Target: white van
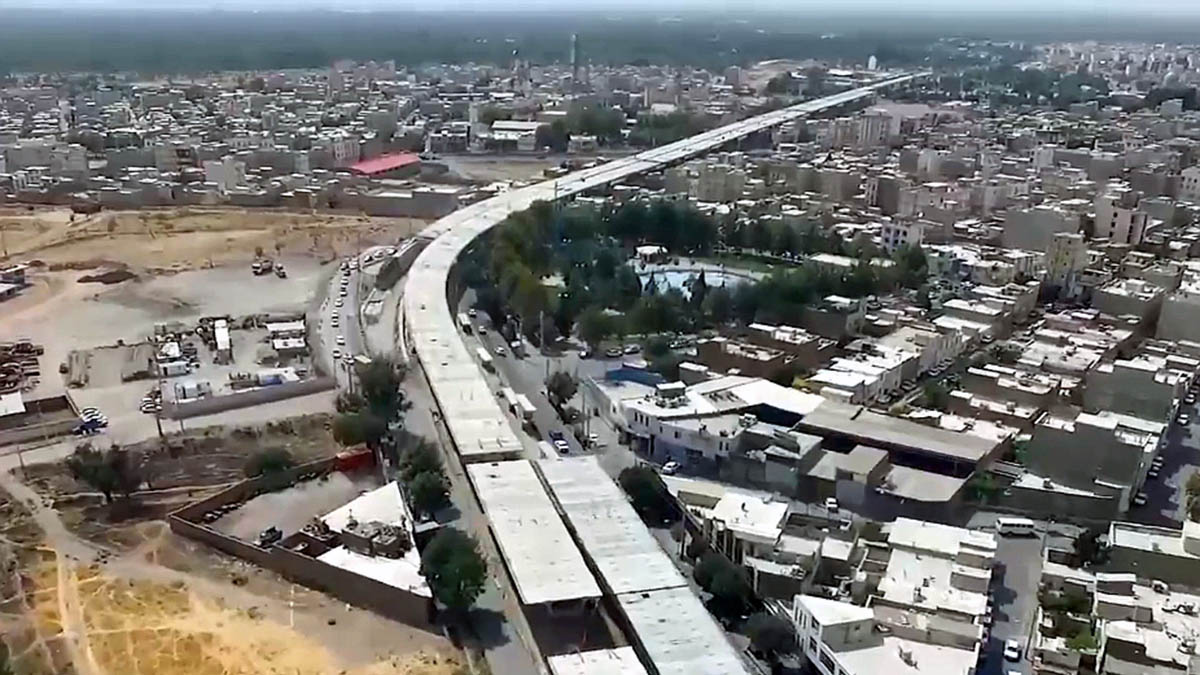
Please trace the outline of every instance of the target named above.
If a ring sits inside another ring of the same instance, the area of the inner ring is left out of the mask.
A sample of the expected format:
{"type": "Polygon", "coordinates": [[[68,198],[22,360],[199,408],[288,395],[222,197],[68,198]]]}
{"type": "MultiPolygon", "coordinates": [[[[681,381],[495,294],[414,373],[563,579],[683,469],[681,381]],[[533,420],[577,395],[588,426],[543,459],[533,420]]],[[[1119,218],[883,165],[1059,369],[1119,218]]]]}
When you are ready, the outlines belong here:
{"type": "Polygon", "coordinates": [[[1027,518],[1009,517],[1001,517],[997,519],[997,533],[1001,535],[1010,536],[1008,535],[1025,536],[1035,534],[1035,522],[1027,518]]]}

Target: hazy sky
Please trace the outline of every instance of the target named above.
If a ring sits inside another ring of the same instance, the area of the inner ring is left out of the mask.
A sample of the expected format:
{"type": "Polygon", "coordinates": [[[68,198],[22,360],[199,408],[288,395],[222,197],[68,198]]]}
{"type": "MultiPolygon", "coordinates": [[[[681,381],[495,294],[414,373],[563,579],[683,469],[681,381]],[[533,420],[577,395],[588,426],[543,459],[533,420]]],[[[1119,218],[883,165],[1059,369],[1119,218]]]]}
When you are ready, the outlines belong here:
{"type": "Polygon", "coordinates": [[[859,11],[881,11],[891,14],[908,12],[954,14],[971,13],[1078,12],[1092,19],[1105,14],[1137,15],[1147,18],[1166,19],[1171,14],[1200,14],[1200,0],[839,0],[657,0],[650,4],[642,0],[577,0],[567,3],[557,0],[179,0],[167,3],[160,0],[36,0],[26,1],[0,0],[0,6],[16,7],[64,8],[215,9],[227,10],[256,9],[302,10],[307,9],[362,10],[493,11],[547,11],[556,12],[590,10],[673,12],[684,13],[688,10],[721,11],[744,14],[760,11],[798,13],[815,11],[825,14],[844,14],[859,11]],[[1168,16],[1152,16],[1161,12],[1168,16]]]}

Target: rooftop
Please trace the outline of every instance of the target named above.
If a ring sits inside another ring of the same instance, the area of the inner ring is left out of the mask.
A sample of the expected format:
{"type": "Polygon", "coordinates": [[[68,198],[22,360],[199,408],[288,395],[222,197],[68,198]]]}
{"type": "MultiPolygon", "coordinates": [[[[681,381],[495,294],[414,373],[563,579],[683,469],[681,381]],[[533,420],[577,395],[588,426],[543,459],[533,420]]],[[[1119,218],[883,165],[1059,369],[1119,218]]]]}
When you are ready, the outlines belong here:
{"type": "Polygon", "coordinates": [[[977,463],[985,457],[996,447],[996,443],[970,434],[947,431],[871,411],[863,407],[831,401],[825,401],[799,423],[798,428],[809,433],[826,434],[840,434],[852,437],[862,443],[880,447],[895,446],[977,463]]]}
{"type": "Polygon", "coordinates": [[[537,476],[531,462],[519,460],[468,465],[467,470],[488,518],[494,535],[523,603],[530,604],[599,597],[601,593],[596,581],[537,476]]]}
{"type": "Polygon", "coordinates": [[[552,675],[645,675],[646,671],[638,659],[633,647],[621,647],[572,653],[549,657],[548,662],[552,675]]]}
{"type": "Polygon", "coordinates": [[[904,673],[908,675],[968,675],[974,672],[977,661],[976,651],[921,642],[889,636],[870,646],[838,652],[837,657],[850,673],[872,674],[879,673],[904,673]],[[907,662],[902,656],[905,652],[912,657],[907,662]]]}
{"type": "Polygon", "coordinates": [[[604,586],[615,594],[672,587],[686,587],[687,583],[668,556],[661,549],[616,483],[603,470],[594,456],[538,461],[537,467],[577,537],[586,556],[594,562],[604,586]]]}
{"type": "Polygon", "coordinates": [[[358,162],[350,167],[351,171],[367,175],[374,175],[413,165],[419,164],[420,160],[417,154],[409,153],[398,153],[396,154],[387,154],[371,159],[358,162]]]}
{"type": "Polygon", "coordinates": [[[712,509],[711,517],[724,523],[725,527],[741,537],[772,545],[778,540],[789,509],[788,502],[765,501],[751,495],[731,492],[726,492],[712,509]]]}
{"type": "Polygon", "coordinates": [[[874,620],[875,614],[872,609],[855,605],[848,603],[812,595],[797,595],[794,601],[803,605],[810,615],[823,626],[835,625],[870,620],[874,620]]]}
{"type": "Polygon", "coordinates": [[[619,604],[629,620],[639,641],[659,675],[735,675],[747,672],[737,651],[728,641],[724,633],[695,594],[687,587],[630,593],[618,596],[619,604]]]}
{"type": "MultiPolygon", "coordinates": [[[[425,578],[420,572],[420,555],[415,546],[411,548],[400,558],[365,555],[351,551],[344,546],[338,546],[317,557],[320,561],[391,586],[405,589],[418,595],[431,597],[432,593],[425,578]]],[[[401,528],[408,532],[409,538],[413,537],[413,521],[396,482],[392,482],[363,494],[326,515],[322,519],[330,529],[340,533],[344,530],[351,519],[361,522],[375,521],[401,528]]]]}

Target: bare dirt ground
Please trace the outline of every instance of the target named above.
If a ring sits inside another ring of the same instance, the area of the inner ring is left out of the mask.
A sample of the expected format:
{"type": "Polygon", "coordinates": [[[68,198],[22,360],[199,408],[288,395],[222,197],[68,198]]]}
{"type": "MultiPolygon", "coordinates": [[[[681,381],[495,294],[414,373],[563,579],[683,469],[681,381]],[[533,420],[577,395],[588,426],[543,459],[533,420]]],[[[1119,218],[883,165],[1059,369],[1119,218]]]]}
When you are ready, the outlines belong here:
{"type": "Polygon", "coordinates": [[[259,448],[286,447],[300,460],[326,455],[335,449],[325,429],[326,418],[314,417],[266,426],[172,437],[166,449],[147,442],[147,472],[155,477],[153,494],[136,498],[133,506],[113,510],[70,477],[61,463],[30,466],[26,475],[0,474],[0,483],[21,501],[0,489],[0,634],[10,650],[18,673],[78,673],[82,675],[248,675],[260,673],[375,675],[462,675],[467,672],[457,651],[442,636],[418,630],[353,607],[171,533],[161,516],[179,505],[239,477],[246,459],[259,448]]]}
{"type": "Polygon", "coordinates": [[[515,180],[520,181],[543,180],[543,169],[559,166],[567,156],[563,155],[550,155],[544,158],[533,156],[448,156],[438,160],[447,165],[451,174],[465,180],[486,183],[515,180]]]}
{"type": "Polygon", "coordinates": [[[211,525],[214,529],[251,542],[263,531],[271,526],[278,527],[285,538],[298,531],[314,518],[323,516],[357,497],[360,493],[380,486],[376,473],[349,475],[338,471],[320,479],[300,483],[283,490],[262,494],[246,502],[211,525]]]}
{"type": "MultiPolygon", "coordinates": [[[[171,320],[190,321],[204,315],[242,315],[303,310],[321,287],[330,267],[327,263],[360,247],[394,243],[424,228],[423,220],[229,209],[184,209],[102,212],[88,216],[71,214],[67,209],[0,207],[0,262],[33,261],[32,286],[13,299],[0,303],[0,341],[27,337],[47,348],[41,362],[42,378],[34,397],[60,394],[64,386],[56,370],[71,351],[145,339],[156,322],[171,320]],[[247,264],[258,251],[286,264],[288,278],[252,277],[247,264]],[[80,283],[80,277],[107,269],[126,269],[138,276],[118,284],[80,283]]],[[[134,401],[133,412],[144,390],[116,387],[95,392],[99,397],[134,401]]],[[[120,430],[119,420],[113,419],[113,428],[120,430]]]]}
{"type": "MultiPolygon", "coordinates": [[[[107,536],[107,528],[117,520],[142,520],[159,517],[204,493],[242,479],[248,460],[262,450],[285,449],[298,464],[331,456],[340,450],[329,430],[332,414],[319,414],[287,419],[262,425],[249,425],[229,428],[213,427],[188,431],[123,446],[142,457],[142,471],[148,486],[157,494],[137,501],[139,509],[130,513],[118,513],[100,505],[100,497],[75,480],[62,462],[40,464],[28,467],[23,476],[24,482],[45,497],[62,502],[85,492],[89,497],[70,504],[63,503],[63,518],[69,526],[77,525],[76,534],[102,543],[107,536]]],[[[103,440],[92,442],[99,449],[105,448],[103,440]]]]}
{"type": "Polygon", "coordinates": [[[4,249],[0,251],[0,260],[40,260],[52,268],[82,269],[115,264],[153,271],[192,269],[252,260],[257,248],[270,256],[303,255],[326,260],[351,252],[359,245],[389,244],[420,231],[426,222],[417,219],[298,213],[278,211],[195,207],[133,211],[105,211],[89,215],[72,214],[68,209],[38,208],[32,211],[17,207],[0,209],[0,229],[4,234],[4,249]]]}

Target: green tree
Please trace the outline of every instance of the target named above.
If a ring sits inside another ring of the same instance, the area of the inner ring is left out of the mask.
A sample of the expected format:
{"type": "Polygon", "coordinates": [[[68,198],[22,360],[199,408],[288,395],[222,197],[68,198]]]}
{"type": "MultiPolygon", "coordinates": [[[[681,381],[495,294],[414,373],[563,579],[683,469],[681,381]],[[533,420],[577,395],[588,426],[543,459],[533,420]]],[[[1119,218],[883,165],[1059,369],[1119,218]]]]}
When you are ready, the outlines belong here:
{"type": "Polygon", "coordinates": [[[775,253],[781,255],[796,252],[799,243],[795,229],[791,226],[787,224],[779,224],[773,237],[772,249],[775,253]]]}
{"type": "Polygon", "coordinates": [[[578,381],[565,371],[554,371],[545,382],[548,396],[555,405],[561,406],[565,404],[573,398],[578,389],[578,381]]]}
{"type": "Polygon", "coordinates": [[[754,597],[745,570],[728,561],[724,556],[716,552],[705,553],[693,570],[693,577],[700,586],[711,595],[710,609],[715,615],[728,621],[735,620],[753,603],[754,597]]]}
{"type": "Polygon", "coordinates": [[[450,505],[448,488],[444,474],[440,471],[423,471],[414,476],[408,483],[408,492],[414,510],[419,514],[431,515],[450,505]]]}
{"type": "Polygon", "coordinates": [[[295,466],[295,461],[290,452],[282,448],[272,448],[258,451],[251,456],[244,468],[244,472],[247,477],[253,477],[272,474],[278,474],[288,470],[295,466]]]}
{"type": "Polygon", "coordinates": [[[436,599],[452,611],[463,613],[469,610],[483,590],[487,577],[487,567],[474,538],[460,530],[445,527],[437,533],[426,546],[421,557],[421,571],[428,581],[436,599]]]}
{"type": "Polygon", "coordinates": [[[733,301],[731,293],[725,286],[713,288],[707,293],[702,306],[704,316],[713,323],[719,325],[729,322],[733,316],[733,301]]]}
{"type": "Polygon", "coordinates": [[[1070,649],[1083,652],[1091,652],[1098,649],[1098,641],[1094,633],[1089,630],[1084,630],[1067,640],[1066,646],[1070,649]]]}
{"type": "Polygon", "coordinates": [[[368,363],[357,366],[356,372],[360,385],[361,395],[374,415],[388,421],[398,418],[406,404],[401,388],[406,372],[404,367],[390,358],[377,356],[368,363]]]}
{"type": "Polygon", "coordinates": [[[949,392],[946,386],[939,380],[927,380],[923,386],[922,391],[922,405],[929,408],[940,410],[945,410],[949,402],[949,392]]]}
{"type": "Polygon", "coordinates": [[[922,248],[918,245],[905,245],[896,250],[894,257],[896,264],[896,272],[899,283],[905,287],[916,289],[926,282],[928,275],[928,260],[922,248]]]}
{"type": "Polygon", "coordinates": [[[420,437],[416,442],[405,449],[400,455],[398,466],[400,478],[406,482],[412,482],[419,474],[428,473],[444,474],[443,462],[437,446],[430,440],[420,437]]]}
{"type": "Polygon", "coordinates": [[[102,452],[94,449],[89,445],[84,445],[77,448],[66,460],[66,465],[73,478],[83,482],[100,492],[104,497],[106,503],[112,503],[115,494],[126,498],[142,484],[143,476],[140,466],[140,456],[115,445],[102,452]]]}
{"type": "Polygon", "coordinates": [[[335,418],[332,427],[332,435],[339,444],[346,447],[355,445],[364,444],[373,449],[378,448],[387,431],[387,424],[386,420],[369,411],[344,413],[335,418]]]}
{"type": "Polygon", "coordinates": [[[796,636],[790,623],[776,615],[758,611],[747,620],[744,633],[750,638],[753,648],[769,662],[774,663],[778,662],[780,656],[794,652],[796,648],[796,636]]]}
{"type": "Polygon", "coordinates": [[[722,555],[705,548],[693,568],[693,578],[701,588],[707,590],[711,585],[714,578],[730,564],[722,555]]]}
{"type": "Polygon", "coordinates": [[[765,252],[771,249],[772,236],[769,228],[760,220],[756,220],[750,224],[747,237],[747,242],[750,248],[760,252],[765,252]]]}
{"type": "Polygon", "coordinates": [[[1073,541],[1073,550],[1076,563],[1080,566],[1089,566],[1104,563],[1108,556],[1108,548],[1104,545],[1102,538],[1104,533],[1100,530],[1095,528],[1090,528],[1079,533],[1073,541]]]}
{"type": "Polygon", "coordinates": [[[612,334],[612,322],[610,316],[600,307],[590,307],[581,314],[578,323],[578,330],[581,338],[587,344],[594,349],[598,348],[600,344],[612,334]]]}
{"type": "Polygon", "coordinates": [[[618,476],[618,482],[629,497],[634,508],[650,524],[659,524],[665,522],[673,522],[678,519],[675,506],[654,470],[646,466],[636,466],[623,469],[618,476]]]}

